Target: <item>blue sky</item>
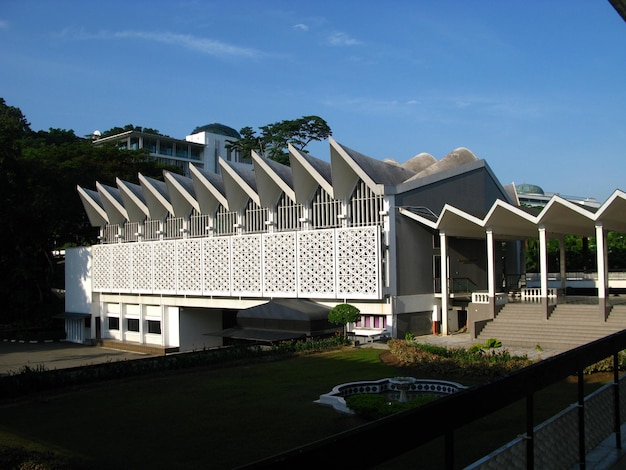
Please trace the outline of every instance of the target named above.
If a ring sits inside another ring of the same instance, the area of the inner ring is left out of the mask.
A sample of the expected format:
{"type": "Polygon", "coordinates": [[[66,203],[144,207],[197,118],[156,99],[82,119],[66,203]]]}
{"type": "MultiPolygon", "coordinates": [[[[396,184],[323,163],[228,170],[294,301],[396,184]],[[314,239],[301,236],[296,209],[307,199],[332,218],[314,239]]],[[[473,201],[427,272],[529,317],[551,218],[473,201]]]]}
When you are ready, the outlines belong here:
{"type": "MultiPolygon", "coordinates": [[[[402,162],[423,151],[439,159],[456,148],[464,146],[486,161],[502,183],[532,183],[564,195],[596,197],[602,203],[616,188],[626,190],[626,24],[607,0],[449,1],[422,0],[214,1],[125,1],[1,0],[0,11],[0,96],[23,111],[34,130],[72,129],[79,135],[133,123],[182,139],[197,126],[217,121],[237,129],[318,114],[330,124],[335,140],[371,157],[402,162]]],[[[328,160],[328,143],[309,146],[312,155],[328,160]]]]}

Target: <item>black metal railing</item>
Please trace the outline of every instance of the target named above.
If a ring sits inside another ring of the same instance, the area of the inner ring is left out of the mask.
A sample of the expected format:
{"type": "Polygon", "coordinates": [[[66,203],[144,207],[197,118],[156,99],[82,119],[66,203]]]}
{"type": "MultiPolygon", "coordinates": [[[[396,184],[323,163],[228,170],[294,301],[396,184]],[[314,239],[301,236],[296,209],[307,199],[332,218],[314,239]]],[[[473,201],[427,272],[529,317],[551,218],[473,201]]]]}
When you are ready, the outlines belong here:
{"type": "Polygon", "coordinates": [[[583,369],[612,355],[614,367],[614,398],[613,403],[615,443],[616,448],[621,449],[621,438],[620,429],[618,352],[626,348],[626,330],[614,334],[541,361],[485,384],[476,386],[439,399],[417,408],[399,413],[329,437],[324,439],[242,467],[250,469],[325,468],[328,464],[330,455],[334,467],[370,468],[395,458],[402,454],[418,448],[437,438],[444,437],[445,468],[453,470],[455,458],[454,439],[455,430],[489,414],[521,400],[526,400],[526,468],[534,469],[535,456],[533,398],[535,393],[572,375],[578,376],[579,438],[578,446],[580,467],[584,468],[585,454],[583,369]],[[389,451],[383,452],[347,452],[348,449],[369,448],[371,446],[389,451]],[[411,432],[397,432],[408,428],[411,432]],[[429,423],[417,427],[416,423],[429,423]]]}

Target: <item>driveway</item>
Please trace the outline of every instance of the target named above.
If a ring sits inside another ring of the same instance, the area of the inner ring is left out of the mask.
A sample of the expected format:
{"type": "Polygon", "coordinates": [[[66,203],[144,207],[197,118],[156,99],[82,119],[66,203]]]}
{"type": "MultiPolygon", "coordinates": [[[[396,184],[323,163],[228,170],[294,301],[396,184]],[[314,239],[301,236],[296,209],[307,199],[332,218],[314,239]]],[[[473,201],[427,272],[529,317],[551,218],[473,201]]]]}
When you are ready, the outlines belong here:
{"type": "Polygon", "coordinates": [[[90,346],[66,342],[38,343],[24,343],[5,341],[0,341],[0,375],[4,375],[10,372],[17,372],[25,366],[36,368],[42,366],[50,370],[68,368],[100,363],[149,357],[145,354],[115,350],[94,346],[90,346]]]}

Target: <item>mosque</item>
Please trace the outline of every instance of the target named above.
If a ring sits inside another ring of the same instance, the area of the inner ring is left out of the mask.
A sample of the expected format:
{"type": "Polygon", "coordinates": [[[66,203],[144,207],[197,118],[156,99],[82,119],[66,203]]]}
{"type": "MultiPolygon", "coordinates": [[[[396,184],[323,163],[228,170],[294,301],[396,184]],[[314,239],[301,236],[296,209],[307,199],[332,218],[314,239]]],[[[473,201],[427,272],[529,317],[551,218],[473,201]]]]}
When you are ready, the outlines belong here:
{"type": "Polygon", "coordinates": [[[372,158],[330,138],[327,161],[289,147],[289,167],[253,154],[250,164],[215,155],[215,163],[196,157],[185,160],[186,176],[164,171],[163,182],[138,174],[139,184],[117,179],[115,187],[97,183],[95,188],[76,188],[93,228],[99,232],[98,244],[66,251],[66,327],[68,340],[79,342],[106,341],[117,347],[144,347],[167,351],[218,347],[238,341],[264,343],[332,334],[337,328],[327,322],[328,310],[339,303],[350,303],[361,311],[361,320],[347,329],[359,341],[435,333],[445,335],[467,328],[475,337],[484,323],[492,322],[513,291],[549,314],[551,299],[560,293],[548,283],[546,240],[568,234],[598,238],[598,320],[606,319],[608,287],[606,233],[610,230],[626,232],[626,194],[618,190],[603,204],[592,207],[552,194],[541,208],[525,208],[515,185],[502,185],[486,162],[466,148],[458,148],[439,159],[423,152],[403,163],[372,158]],[[519,284],[524,274],[523,241],[537,237],[541,246],[539,286],[531,289],[519,284]]]}

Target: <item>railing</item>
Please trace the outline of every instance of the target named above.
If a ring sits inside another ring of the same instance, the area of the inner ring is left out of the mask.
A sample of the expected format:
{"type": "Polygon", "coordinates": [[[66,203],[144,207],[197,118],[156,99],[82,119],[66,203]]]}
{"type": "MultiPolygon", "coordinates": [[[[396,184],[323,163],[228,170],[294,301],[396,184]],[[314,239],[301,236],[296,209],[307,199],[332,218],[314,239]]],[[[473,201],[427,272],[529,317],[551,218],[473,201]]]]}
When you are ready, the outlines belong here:
{"type": "Polygon", "coordinates": [[[468,278],[452,278],[451,283],[451,292],[456,293],[468,293],[473,292],[478,288],[475,282],[468,278]]]}
{"type": "MultiPolygon", "coordinates": [[[[621,448],[618,352],[626,348],[626,330],[614,334],[533,364],[483,385],[476,386],[436,400],[419,407],[396,414],[330,437],[242,467],[252,469],[268,468],[277,469],[308,468],[325,468],[328,464],[330,455],[334,467],[371,468],[417,448],[439,437],[444,437],[444,457],[445,469],[453,469],[455,460],[454,431],[472,422],[521,400],[526,401],[525,432],[525,468],[532,469],[535,463],[534,404],[533,398],[535,393],[572,375],[578,376],[577,456],[569,456],[584,469],[586,460],[585,405],[583,371],[585,367],[612,356],[614,366],[612,412],[616,448],[621,448]],[[348,452],[349,449],[357,449],[373,443],[384,452],[348,452]]],[[[544,447],[543,453],[560,451],[544,447]]]]}
{"type": "MultiPolygon", "coordinates": [[[[521,289],[521,300],[528,301],[538,301],[542,298],[541,293],[542,289],[540,287],[534,288],[530,288],[526,287],[521,289]]],[[[554,288],[547,288],[547,298],[553,299],[557,298],[558,293],[558,289],[554,288]]]]}
{"type": "MultiPolygon", "coordinates": [[[[472,295],[471,302],[481,304],[488,304],[490,299],[488,292],[473,292],[472,295]]],[[[495,305],[503,305],[508,303],[508,298],[507,294],[503,293],[496,293],[494,299],[495,305]]]]}
{"type": "MultiPolygon", "coordinates": [[[[598,280],[597,272],[566,272],[566,279],[571,281],[592,280],[598,280]]],[[[608,272],[608,280],[626,280],[626,272],[622,271],[616,271],[614,272],[608,272]]],[[[540,282],[540,273],[526,273],[525,277],[527,282],[540,282]]],[[[558,281],[562,279],[560,273],[548,273],[547,277],[549,281],[558,281]]]]}
{"type": "MultiPolygon", "coordinates": [[[[477,284],[469,278],[450,278],[449,281],[450,282],[449,287],[451,293],[470,293],[476,291],[477,287],[477,284]]],[[[434,292],[441,292],[441,278],[435,277],[433,281],[434,292]]]]}

